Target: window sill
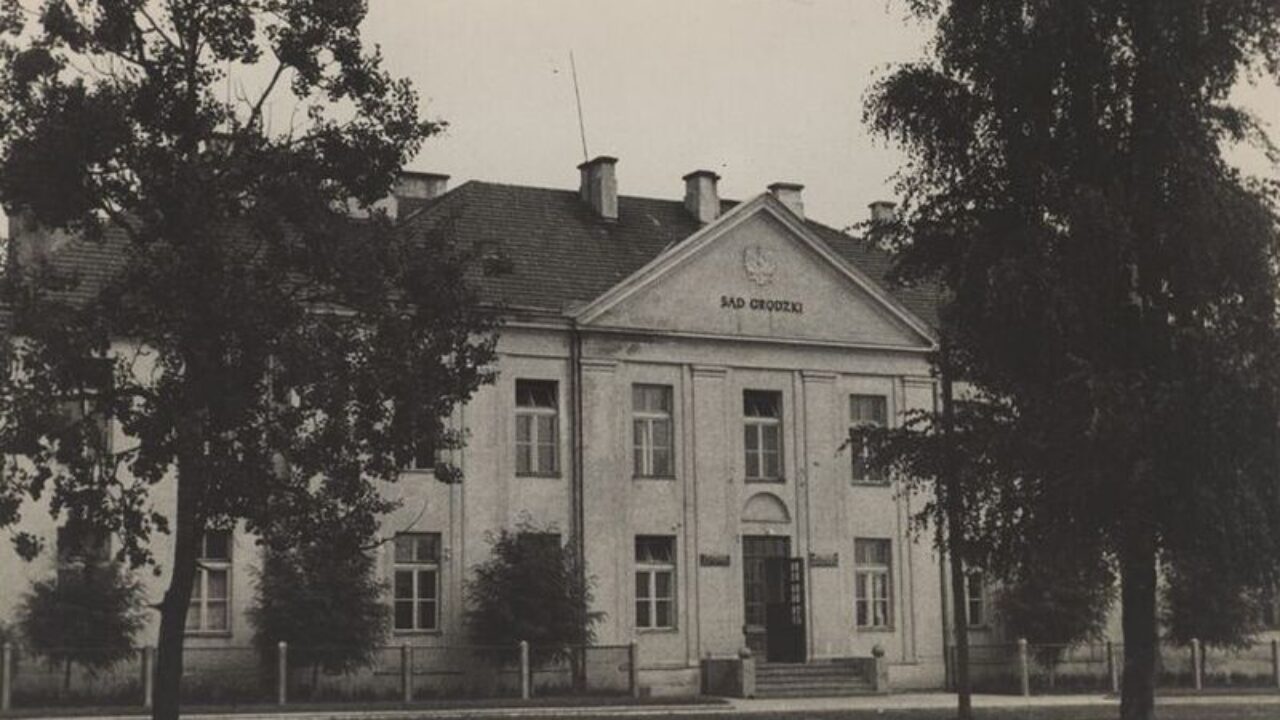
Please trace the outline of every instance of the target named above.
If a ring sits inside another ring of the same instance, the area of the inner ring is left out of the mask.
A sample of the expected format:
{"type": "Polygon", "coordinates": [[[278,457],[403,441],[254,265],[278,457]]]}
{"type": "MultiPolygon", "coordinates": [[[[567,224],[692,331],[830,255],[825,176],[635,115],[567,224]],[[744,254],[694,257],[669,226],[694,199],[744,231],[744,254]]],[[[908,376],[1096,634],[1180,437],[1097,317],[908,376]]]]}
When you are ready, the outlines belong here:
{"type": "Polygon", "coordinates": [[[228,639],[233,635],[232,630],[184,630],[184,637],[193,638],[228,639]]]}
{"type": "Polygon", "coordinates": [[[679,633],[679,627],[659,628],[643,628],[637,627],[636,632],[643,635],[673,635],[679,633]]]}
{"type": "Polygon", "coordinates": [[[744,478],[744,484],[786,484],[786,477],[779,477],[777,478],[744,478]]]}
{"type": "Polygon", "coordinates": [[[420,636],[424,637],[431,636],[440,636],[444,634],[441,629],[422,630],[397,629],[393,629],[392,634],[398,637],[403,637],[420,636]]]}
{"type": "Polygon", "coordinates": [[[893,626],[858,626],[855,631],[859,632],[880,633],[886,634],[895,632],[896,628],[893,626]]]}
{"type": "Polygon", "coordinates": [[[515,474],[517,478],[532,478],[555,479],[561,479],[562,475],[558,472],[554,473],[520,473],[518,472],[515,474]]]}
{"type": "Polygon", "coordinates": [[[675,475],[633,475],[633,480],[638,481],[674,481],[678,479],[675,475]]]}

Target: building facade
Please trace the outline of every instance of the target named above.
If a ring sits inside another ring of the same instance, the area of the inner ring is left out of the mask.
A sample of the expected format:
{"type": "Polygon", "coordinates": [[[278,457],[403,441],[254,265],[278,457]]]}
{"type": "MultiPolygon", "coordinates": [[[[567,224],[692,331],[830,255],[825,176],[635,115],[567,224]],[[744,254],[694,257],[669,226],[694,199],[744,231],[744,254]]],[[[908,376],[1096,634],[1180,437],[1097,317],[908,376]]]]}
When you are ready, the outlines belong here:
{"type": "MultiPolygon", "coordinates": [[[[474,277],[483,298],[505,315],[498,342],[497,378],[448,420],[469,439],[449,457],[465,477],[458,485],[436,482],[432,470],[410,468],[389,492],[402,502],[383,524],[390,541],[377,550],[393,610],[393,642],[438,647],[465,645],[465,582],[473,566],[489,557],[488,535],[526,520],[559,530],[563,542],[577,542],[594,585],[598,643],[639,645],[641,685],[656,694],[697,691],[702,660],[735,657],[746,647],[761,661],[798,663],[885,653],[893,687],[939,687],[943,684],[947,618],[943,564],[927,533],[912,533],[909,520],[922,501],[869,467],[847,439],[854,424],[898,424],[911,409],[932,409],[936,394],[926,355],[934,347],[928,294],[887,288],[887,259],[856,238],[804,218],[802,187],[780,183],[740,204],[720,200],[713,172],[686,174],[683,201],[619,196],[612,157],[582,164],[579,192],[470,182],[446,193],[441,176],[414,176],[395,210],[405,233],[449,232],[479,253],[485,269],[474,277]]],[[[259,550],[244,532],[208,536],[188,623],[190,647],[248,646],[252,632],[247,620],[259,550]]],[[[8,619],[29,582],[48,573],[51,557],[24,564],[1,547],[0,618],[8,619]]],[[[27,511],[28,528],[54,539],[56,520],[27,511]]],[[[146,580],[158,599],[164,577],[146,580]]]]}

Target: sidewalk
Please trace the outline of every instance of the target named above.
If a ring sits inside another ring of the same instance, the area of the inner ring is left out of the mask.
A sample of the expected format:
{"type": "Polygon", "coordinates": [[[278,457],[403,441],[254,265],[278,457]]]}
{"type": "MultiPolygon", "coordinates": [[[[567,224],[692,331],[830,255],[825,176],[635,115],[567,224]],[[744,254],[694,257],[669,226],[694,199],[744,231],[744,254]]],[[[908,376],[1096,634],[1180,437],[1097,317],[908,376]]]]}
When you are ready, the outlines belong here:
{"type": "MultiPolygon", "coordinates": [[[[664,716],[711,716],[764,714],[783,712],[882,711],[953,708],[956,701],[954,694],[938,692],[910,692],[898,694],[818,698],[732,699],[720,703],[606,705],[437,708],[429,707],[361,710],[348,708],[270,711],[261,708],[245,712],[201,712],[188,715],[201,720],[466,720],[472,718],[524,718],[664,716]]],[[[1072,694],[1024,697],[1004,695],[973,695],[974,708],[1031,708],[1115,706],[1119,699],[1101,695],[1072,694]]],[[[1157,696],[1157,706],[1194,705],[1263,705],[1280,707],[1280,694],[1209,695],[1157,696]]],[[[146,716],[139,711],[116,715],[62,715],[40,716],[49,720],[137,720],[146,716]]]]}

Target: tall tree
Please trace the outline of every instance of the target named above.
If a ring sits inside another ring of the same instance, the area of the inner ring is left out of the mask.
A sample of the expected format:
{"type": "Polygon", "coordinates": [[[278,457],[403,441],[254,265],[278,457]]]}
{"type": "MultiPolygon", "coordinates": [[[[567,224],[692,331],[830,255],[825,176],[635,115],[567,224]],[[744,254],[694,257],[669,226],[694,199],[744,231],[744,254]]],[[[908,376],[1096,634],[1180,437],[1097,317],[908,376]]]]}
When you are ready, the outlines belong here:
{"type": "MultiPolygon", "coordinates": [[[[46,501],[56,513],[68,508],[122,540],[121,554],[135,564],[162,562],[170,581],[161,603],[154,718],[177,718],[184,626],[202,534],[238,523],[278,549],[341,531],[368,537],[389,505],[380,489],[422,442],[446,447],[459,440],[438,422],[485,381],[493,345],[488,322],[461,279],[466,258],[444,238],[402,239],[380,211],[353,223],[346,209],[369,206],[387,194],[398,169],[440,125],[419,119],[417,96],[407,81],[392,78],[360,37],[364,0],[45,0],[31,24],[16,0],[0,3],[0,202],[23,222],[71,236],[60,252],[18,254],[27,261],[6,278],[19,371],[0,385],[0,441],[11,461],[0,496],[0,524],[15,523],[22,497],[46,501]],[[172,534],[172,556],[154,559],[149,541],[156,531],[172,534]],[[98,263],[75,275],[60,261],[70,253],[98,263]],[[297,109],[290,121],[267,122],[272,102],[297,109]]],[[[39,544],[19,533],[20,549],[29,553],[39,544]]],[[[457,479],[457,473],[440,467],[439,478],[457,479]]]]}
{"type": "MultiPolygon", "coordinates": [[[[1159,565],[1178,596],[1236,597],[1275,582],[1280,554],[1280,444],[1276,440],[1280,358],[1276,328],[1276,222],[1274,190],[1249,181],[1223,160],[1223,144],[1261,135],[1251,116],[1230,104],[1230,91],[1250,67],[1274,74],[1280,69],[1280,6],[1268,0],[993,0],[914,0],[911,9],[938,22],[929,60],[902,67],[877,84],[868,101],[870,127],[907,148],[911,159],[899,178],[905,212],[896,234],[901,279],[937,279],[954,297],[945,310],[959,377],[1010,406],[1009,429],[1018,442],[1004,446],[1017,470],[1006,487],[1015,509],[993,531],[1032,542],[1044,536],[1064,551],[1096,553],[1120,570],[1125,654],[1122,717],[1152,718],[1159,565]]],[[[1213,628],[1227,642],[1248,627],[1232,622],[1213,628]]]]}

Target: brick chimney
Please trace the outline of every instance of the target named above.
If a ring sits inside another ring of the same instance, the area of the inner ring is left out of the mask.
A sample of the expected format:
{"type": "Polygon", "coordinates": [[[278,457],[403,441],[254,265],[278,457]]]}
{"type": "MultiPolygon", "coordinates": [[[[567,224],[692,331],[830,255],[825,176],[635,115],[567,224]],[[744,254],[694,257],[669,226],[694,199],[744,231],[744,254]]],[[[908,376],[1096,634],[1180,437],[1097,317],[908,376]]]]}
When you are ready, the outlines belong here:
{"type": "MultiPolygon", "coordinates": [[[[437,173],[412,171],[401,171],[397,176],[390,194],[374,203],[372,208],[384,210],[390,219],[395,220],[414,210],[413,202],[433,199],[442,195],[447,191],[449,175],[437,173]]],[[[354,201],[348,201],[348,215],[358,218],[366,218],[370,215],[367,210],[358,206],[354,201]]]]}
{"type": "Polygon", "coordinates": [[[618,217],[618,200],[615,167],[618,158],[606,156],[600,156],[579,165],[580,175],[580,198],[590,206],[598,216],[605,220],[616,221],[618,217]]]}
{"type": "Polygon", "coordinates": [[[72,240],[74,236],[66,230],[53,230],[39,224],[30,211],[8,208],[6,212],[8,219],[8,258],[0,258],[0,262],[11,262],[15,270],[32,270],[72,240]]]}
{"type": "Polygon", "coordinates": [[[685,184],[684,206],[694,218],[703,224],[709,223],[717,218],[720,212],[720,200],[718,196],[717,185],[720,176],[710,170],[696,170],[683,176],[685,184]]]}
{"type": "Polygon", "coordinates": [[[873,223],[887,223],[896,221],[896,203],[882,200],[873,202],[869,204],[870,214],[870,218],[873,223]]]}
{"type": "Polygon", "coordinates": [[[445,193],[448,188],[449,175],[429,172],[403,171],[397,177],[392,194],[398,198],[433,199],[445,193]]]}
{"type": "Polygon", "coordinates": [[[795,183],[781,182],[776,182],[768,186],[768,190],[800,219],[804,219],[804,210],[802,197],[803,185],[795,183]]]}

